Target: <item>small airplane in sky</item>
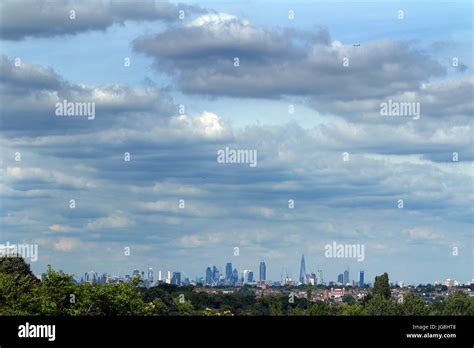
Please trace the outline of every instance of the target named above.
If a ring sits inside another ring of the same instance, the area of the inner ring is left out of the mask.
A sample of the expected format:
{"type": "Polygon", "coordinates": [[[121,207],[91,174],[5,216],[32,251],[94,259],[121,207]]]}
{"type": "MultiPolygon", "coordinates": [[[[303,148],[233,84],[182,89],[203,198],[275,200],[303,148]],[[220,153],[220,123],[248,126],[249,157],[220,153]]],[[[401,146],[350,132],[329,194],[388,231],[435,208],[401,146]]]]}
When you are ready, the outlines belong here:
{"type": "Polygon", "coordinates": [[[360,43],[356,43],[358,44],[353,44],[353,46],[358,47],[360,46],[360,43]]]}

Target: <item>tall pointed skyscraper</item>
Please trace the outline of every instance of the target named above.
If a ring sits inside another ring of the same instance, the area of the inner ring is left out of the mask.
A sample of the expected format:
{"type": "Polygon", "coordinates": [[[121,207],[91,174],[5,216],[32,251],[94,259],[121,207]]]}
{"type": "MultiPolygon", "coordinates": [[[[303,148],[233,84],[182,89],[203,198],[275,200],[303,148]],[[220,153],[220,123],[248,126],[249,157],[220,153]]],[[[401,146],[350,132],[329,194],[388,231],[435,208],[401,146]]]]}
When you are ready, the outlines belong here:
{"type": "Polygon", "coordinates": [[[299,282],[303,284],[306,284],[306,272],[305,263],[304,254],[302,254],[300,270],[299,282]]]}

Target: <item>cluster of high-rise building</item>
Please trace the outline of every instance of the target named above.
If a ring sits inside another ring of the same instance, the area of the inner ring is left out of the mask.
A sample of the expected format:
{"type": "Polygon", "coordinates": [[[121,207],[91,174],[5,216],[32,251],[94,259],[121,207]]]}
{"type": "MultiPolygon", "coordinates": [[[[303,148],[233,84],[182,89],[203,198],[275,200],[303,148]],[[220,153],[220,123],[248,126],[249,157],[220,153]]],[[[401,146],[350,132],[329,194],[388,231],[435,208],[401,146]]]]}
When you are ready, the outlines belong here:
{"type": "MultiPolygon", "coordinates": [[[[364,270],[359,270],[359,280],[350,280],[350,268],[345,270],[337,276],[337,281],[324,282],[322,270],[318,270],[314,273],[307,272],[305,258],[302,254],[300,265],[300,269],[298,281],[292,279],[289,273],[284,277],[282,272],[280,281],[271,282],[267,277],[267,270],[265,261],[260,261],[258,272],[258,278],[253,270],[245,269],[240,272],[233,266],[231,262],[226,263],[224,273],[221,273],[215,265],[206,269],[204,277],[196,277],[195,281],[185,277],[184,280],[180,271],[169,271],[163,272],[160,270],[156,276],[151,267],[146,273],[137,269],[133,270],[132,273],[124,276],[113,276],[107,273],[100,275],[95,271],[88,271],[80,278],[80,283],[101,284],[111,284],[131,281],[133,279],[139,277],[141,286],[150,287],[161,284],[184,285],[201,285],[214,287],[217,286],[229,286],[229,287],[246,285],[279,286],[296,286],[309,284],[315,286],[320,285],[331,286],[349,286],[362,288],[365,286],[371,286],[371,283],[366,283],[365,280],[364,270]]],[[[440,283],[448,288],[460,286],[460,282],[449,278],[440,283]]],[[[405,282],[400,281],[398,284],[401,289],[406,286],[405,282]]],[[[472,279],[469,284],[474,285],[474,279],[472,279]]],[[[439,281],[435,281],[433,285],[439,285],[439,281]]]]}
{"type": "MultiPolygon", "coordinates": [[[[300,267],[299,280],[299,284],[304,284],[319,285],[326,284],[323,279],[322,270],[319,270],[315,273],[307,273],[306,268],[306,264],[305,259],[303,254],[301,258],[300,267]]],[[[364,271],[360,271],[358,281],[350,280],[349,268],[342,273],[337,276],[337,282],[330,281],[327,285],[349,285],[354,286],[363,287],[365,283],[364,280],[364,271]]],[[[287,283],[289,283],[287,279],[287,283]]]]}
{"type": "Polygon", "coordinates": [[[338,275],[337,280],[337,284],[340,285],[346,285],[358,287],[362,287],[366,284],[364,278],[364,271],[360,271],[359,274],[359,280],[350,280],[349,274],[349,268],[342,273],[338,275]]]}
{"type": "MultiPolygon", "coordinates": [[[[305,259],[303,253],[301,260],[300,266],[299,281],[300,284],[304,284],[319,285],[323,284],[323,279],[322,270],[317,270],[317,272],[315,273],[307,273],[306,268],[306,264],[305,259]]],[[[286,283],[289,283],[287,277],[286,283]]]]}
{"type": "MultiPolygon", "coordinates": [[[[237,269],[232,267],[232,263],[228,262],[225,267],[225,274],[221,274],[216,266],[207,267],[204,278],[195,279],[197,283],[201,283],[206,286],[238,286],[246,284],[255,284],[269,282],[266,273],[266,264],[262,260],[259,267],[259,276],[257,280],[252,270],[243,270],[240,274],[237,269]]],[[[338,275],[337,282],[334,281],[324,282],[323,275],[323,271],[319,269],[314,273],[307,272],[304,253],[301,258],[299,277],[297,281],[291,279],[291,276],[287,274],[283,278],[283,272],[280,282],[275,282],[271,285],[291,285],[310,284],[315,286],[320,285],[347,285],[363,287],[365,285],[364,276],[364,271],[360,271],[358,281],[354,280],[350,280],[350,276],[349,269],[338,275]]]]}
{"type": "Polygon", "coordinates": [[[139,277],[142,286],[147,287],[155,286],[164,283],[178,285],[186,285],[191,283],[188,278],[182,279],[181,272],[174,272],[168,271],[164,275],[160,269],[156,278],[153,269],[150,267],[145,275],[145,272],[137,269],[133,270],[131,274],[127,274],[124,276],[112,276],[106,273],[100,276],[99,276],[97,272],[93,271],[86,272],[82,278],[81,276],[80,282],[83,283],[99,284],[114,283],[126,282],[130,281],[134,278],[139,277]]]}
{"type": "Polygon", "coordinates": [[[207,286],[234,286],[246,284],[253,284],[259,282],[266,282],[266,265],[264,261],[261,261],[259,267],[259,276],[258,281],[252,270],[243,270],[240,275],[237,268],[233,268],[231,262],[227,262],[225,268],[225,274],[221,274],[217,267],[215,265],[211,267],[207,267],[205,273],[205,278],[197,279],[196,281],[203,284],[207,286]]]}
{"type": "MultiPolygon", "coordinates": [[[[195,281],[191,281],[187,278],[182,279],[181,272],[177,272],[168,271],[164,273],[160,270],[156,277],[152,268],[149,268],[147,272],[137,270],[133,270],[132,275],[118,276],[112,276],[106,273],[100,276],[94,271],[86,272],[80,282],[93,283],[114,283],[128,281],[139,276],[143,286],[148,287],[158,285],[162,283],[178,285],[199,284],[206,286],[237,286],[267,283],[268,281],[265,262],[261,261],[259,265],[258,278],[253,270],[245,269],[240,272],[234,267],[231,262],[227,262],[223,273],[215,266],[205,268],[205,277],[197,277],[195,281]]],[[[302,284],[321,285],[348,285],[362,287],[365,285],[364,278],[364,271],[360,271],[358,281],[350,280],[349,268],[337,276],[337,282],[332,281],[324,282],[322,270],[318,270],[314,273],[308,273],[306,269],[306,262],[303,254],[301,258],[299,277],[298,281],[294,281],[288,274],[284,277],[282,276],[279,282],[272,283],[272,285],[298,285],[302,284]]]]}

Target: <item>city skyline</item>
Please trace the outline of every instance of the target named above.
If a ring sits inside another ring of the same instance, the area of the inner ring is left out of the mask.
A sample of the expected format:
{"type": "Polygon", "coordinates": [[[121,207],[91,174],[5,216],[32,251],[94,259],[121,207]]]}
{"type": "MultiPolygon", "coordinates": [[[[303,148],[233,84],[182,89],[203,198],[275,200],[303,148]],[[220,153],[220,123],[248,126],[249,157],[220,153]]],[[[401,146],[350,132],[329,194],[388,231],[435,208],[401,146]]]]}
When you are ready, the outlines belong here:
{"type": "Polygon", "coordinates": [[[366,282],[387,271],[391,278],[409,283],[428,283],[448,278],[466,281],[473,278],[473,147],[472,138],[473,97],[472,4],[456,0],[427,5],[424,1],[377,2],[288,1],[251,3],[235,1],[96,1],[93,6],[73,0],[55,1],[0,1],[0,243],[24,244],[35,247],[37,260],[27,259],[35,275],[44,272],[49,264],[68,273],[81,274],[89,270],[119,274],[150,267],[194,276],[217,264],[225,276],[227,261],[238,271],[253,270],[253,279],[259,279],[259,262],[266,260],[266,279],[279,279],[282,272],[299,281],[300,270],[335,279],[347,269],[355,280],[363,269],[366,282]]]}
{"type": "MultiPolygon", "coordinates": [[[[156,269],[152,267],[148,267],[147,272],[136,269],[129,273],[117,274],[105,272],[98,272],[94,270],[90,270],[81,275],[74,275],[76,280],[81,279],[87,280],[86,277],[93,273],[98,277],[106,275],[119,278],[125,280],[129,280],[136,275],[141,275],[142,279],[150,280],[150,271],[151,273],[151,279],[157,281],[165,283],[174,284],[173,280],[175,273],[179,273],[182,280],[186,279],[189,284],[194,283],[200,283],[205,286],[240,286],[251,283],[251,284],[266,283],[273,285],[279,283],[283,284],[288,280],[294,285],[309,284],[308,280],[311,276],[316,275],[315,282],[311,285],[315,286],[319,285],[332,286],[344,286],[348,285],[353,286],[369,285],[373,284],[373,280],[377,274],[373,275],[368,281],[365,275],[365,270],[357,270],[351,279],[349,270],[344,270],[343,272],[333,276],[329,275],[326,279],[322,277],[323,271],[319,270],[315,272],[307,272],[305,277],[306,281],[302,283],[298,280],[292,277],[288,278],[289,274],[285,274],[281,273],[280,279],[269,279],[261,280],[259,273],[252,269],[239,270],[232,268],[233,274],[230,275],[236,277],[235,271],[237,270],[238,281],[234,284],[228,282],[227,271],[224,274],[217,265],[206,266],[206,270],[202,274],[190,275],[182,270],[170,269],[172,270],[156,269]],[[249,281],[245,276],[246,272],[253,272],[253,281],[249,281]],[[216,277],[215,272],[217,272],[217,278],[221,278],[222,284],[216,284],[212,279],[216,277]],[[180,275],[187,275],[182,277],[180,275]]],[[[474,282],[474,278],[465,280],[446,278],[440,278],[427,283],[417,282],[408,282],[402,279],[389,279],[391,284],[396,284],[402,286],[411,286],[431,284],[443,284],[449,281],[452,287],[456,281],[460,284],[470,284],[474,282]]],[[[266,275],[266,262],[260,261],[259,267],[264,264],[266,275]]],[[[225,269],[232,264],[230,261],[225,264],[225,269]]]]}

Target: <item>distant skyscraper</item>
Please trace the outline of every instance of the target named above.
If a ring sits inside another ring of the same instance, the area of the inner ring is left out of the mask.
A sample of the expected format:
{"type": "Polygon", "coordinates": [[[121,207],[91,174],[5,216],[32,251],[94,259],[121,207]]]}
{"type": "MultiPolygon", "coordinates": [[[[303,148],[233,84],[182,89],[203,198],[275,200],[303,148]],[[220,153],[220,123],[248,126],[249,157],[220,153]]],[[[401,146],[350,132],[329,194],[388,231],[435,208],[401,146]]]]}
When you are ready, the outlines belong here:
{"type": "Polygon", "coordinates": [[[349,270],[345,270],[347,271],[344,271],[343,281],[344,285],[348,283],[349,283],[349,270]]]}
{"type": "Polygon", "coordinates": [[[226,271],[225,275],[226,281],[230,282],[232,277],[232,271],[233,271],[232,267],[232,263],[228,262],[226,265],[226,271]]]}
{"type": "Polygon", "coordinates": [[[249,270],[243,270],[242,275],[242,282],[244,282],[244,283],[248,281],[248,276],[249,270]]]}
{"type": "Polygon", "coordinates": [[[262,261],[261,263],[260,261],[259,274],[259,280],[263,282],[264,281],[266,281],[266,265],[264,261],[262,261]]]}
{"type": "Polygon", "coordinates": [[[234,284],[238,282],[238,279],[239,275],[238,270],[235,268],[234,268],[232,276],[232,283],[234,284]]]}
{"type": "Polygon", "coordinates": [[[344,276],[343,274],[339,274],[337,280],[338,278],[337,282],[341,284],[344,282],[344,276]]]}
{"type": "Polygon", "coordinates": [[[300,274],[299,279],[300,283],[305,284],[306,284],[306,271],[304,255],[303,253],[302,255],[300,269],[300,274]]]}
{"type": "Polygon", "coordinates": [[[210,267],[207,267],[206,270],[206,277],[205,279],[206,285],[211,285],[212,283],[212,271],[210,267]]]}
{"type": "Polygon", "coordinates": [[[149,283],[152,283],[154,279],[154,275],[153,270],[152,268],[149,268],[147,276],[147,279],[149,283]]]}
{"type": "Polygon", "coordinates": [[[212,279],[214,283],[217,283],[219,280],[219,271],[216,266],[213,266],[212,273],[212,279]]]}
{"type": "Polygon", "coordinates": [[[317,273],[316,277],[317,281],[317,285],[321,285],[323,280],[322,275],[322,270],[318,270],[317,273]]]}
{"type": "Polygon", "coordinates": [[[179,272],[173,272],[173,275],[171,280],[171,284],[178,285],[182,284],[181,283],[181,273],[179,272]]]}
{"type": "Polygon", "coordinates": [[[248,277],[247,278],[248,282],[253,282],[253,278],[254,274],[253,271],[249,271],[248,273],[248,277]]]}
{"type": "Polygon", "coordinates": [[[360,271],[359,286],[359,287],[363,287],[364,285],[364,271],[360,271]]]}

